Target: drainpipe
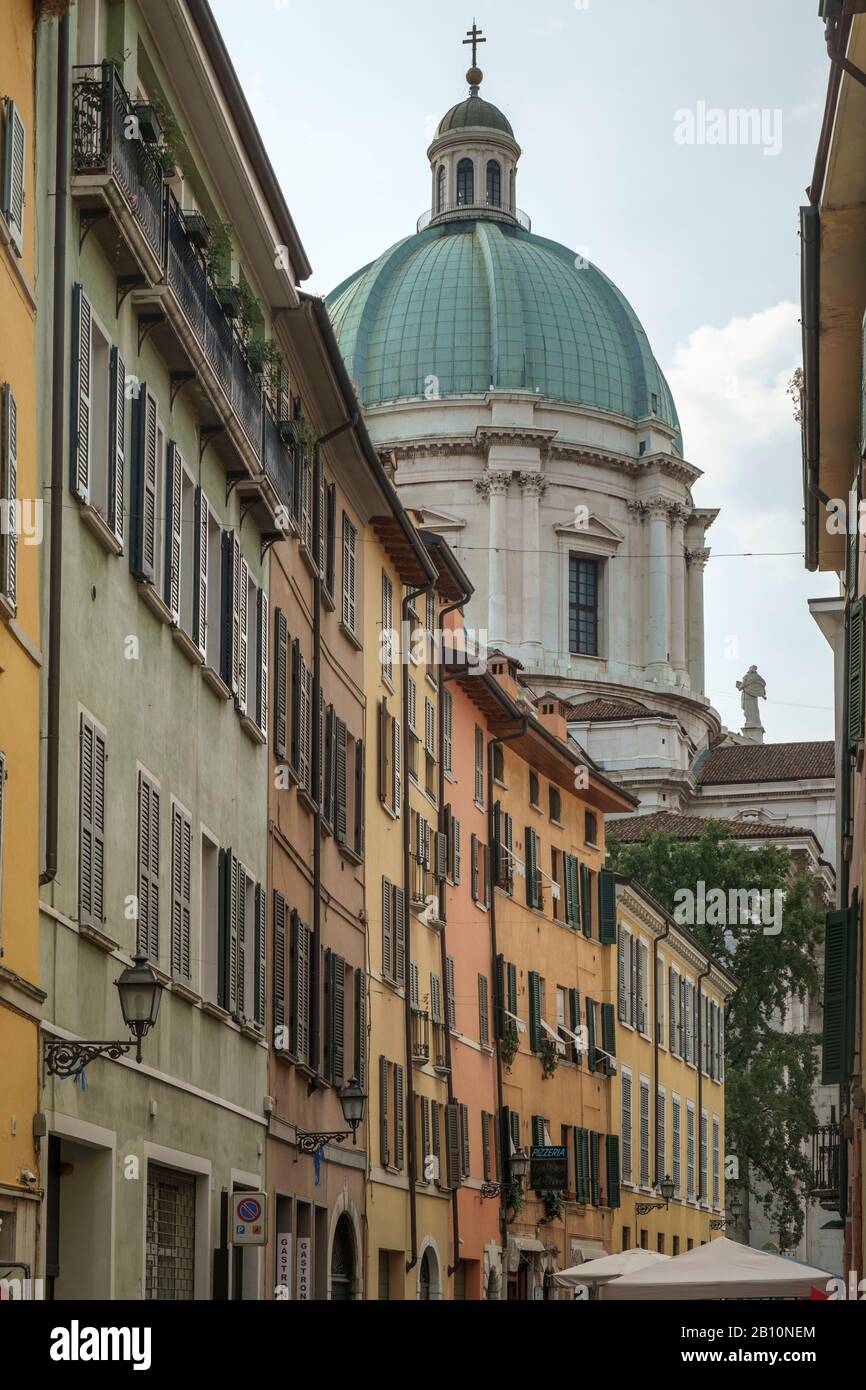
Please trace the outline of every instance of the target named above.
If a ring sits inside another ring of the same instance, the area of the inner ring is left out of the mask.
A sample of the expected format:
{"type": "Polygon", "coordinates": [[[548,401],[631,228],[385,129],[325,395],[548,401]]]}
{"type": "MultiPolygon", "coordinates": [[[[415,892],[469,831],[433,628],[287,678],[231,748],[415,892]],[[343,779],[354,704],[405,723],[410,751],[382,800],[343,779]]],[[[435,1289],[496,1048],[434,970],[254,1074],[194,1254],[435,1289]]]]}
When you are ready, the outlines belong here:
{"type": "Polygon", "coordinates": [[[58,845],[62,574],[62,525],[64,490],[64,453],[66,305],[69,139],[70,20],[68,14],[60,19],[58,28],[57,109],[54,216],[51,457],[49,577],[49,631],[47,691],[45,865],[40,878],[41,886],[53,882],[58,866],[58,845]]]}
{"type": "MultiPolygon", "coordinates": [[[[706,968],[698,976],[696,985],[697,993],[697,1042],[698,1046],[697,1065],[697,1106],[698,1172],[698,1204],[709,1195],[703,1189],[703,1149],[701,1119],[702,1121],[703,1037],[701,998],[701,983],[709,975],[711,967],[709,961],[706,968]]],[[[709,1124],[708,1122],[707,1139],[709,1144],[709,1124]]]]}
{"type": "MultiPolygon", "coordinates": [[[[411,823],[409,799],[410,785],[406,757],[409,698],[408,644],[402,639],[408,630],[410,604],[417,598],[428,593],[433,586],[429,583],[408,592],[401,602],[401,712],[402,719],[401,738],[401,766],[403,781],[403,794],[401,812],[403,823],[404,961],[404,1010],[408,1137],[408,1171],[410,1210],[410,1257],[405,1264],[407,1274],[414,1268],[418,1261],[417,1241],[416,1140],[414,1103],[415,1099],[412,1056],[411,963],[410,864],[411,843],[410,839],[411,823]]],[[[448,1036],[446,1007],[446,1041],[448,1036]]]]}
{"type": "MultiPolygon", "coordinates": [[[[494,770],[494,748],[525,736],[528,729],[528,719],[524,718],[520,728],[512,733],[491,740],[488,745],[487,787],[488,791],[488,842],[490,847],[488,888],[494,1011],[497,1029],[504,1014],[505,1002],[500,996],[500,984],[497,963],[498,954],[496,930],[496,906],[494,872],[495,814],[500,804],[493,802],[494,770]]],[[[502,1128],[502,1116],[504,1108],[503,1076],[500,1037],[495,1048],[497,1095],[497,1124],[499,1128],[502,1171],[497,1175],[501,1185],[500,1208],[500,1219],[502,1234],[502,1280],[507,1280],[507,1256],[508,1240],[507,1221],[506,1174],[509,1162],[509,1156],[506,1145],[507,1137],[502,1128]]]]}
{"type": "MultiPolygon", "coordinates": [[[[321,862],[322,852],[321,737],[312,738],[312,787],[316,793],[313,824],[313,961],[310,1006],[310,1065],[313,1072],[319,1073],[321,1045],[320,965],[321,949],[321,862]]],[[[322,571],[326,556],[322,553],[314,567],[313,592],[313,686],[311,724],[314,729],[319,729],[321,697],[321,629],[322,571]]],[[[319,438],[314,447],[313,488],[313,548],[317,551],[322,530],[321,502],[322,484],[322,447],[357,424],[358,412],[354,411],[350,418],[319,438]]]]}
{"type": "MultiPolygon", "coordinates": [[[[443,657],[440,649],[437,660],[439,769],[438,773],[439,831],[444,834],[445,790],[444,745],[445,721],[445,684],[446,680],[443,657]]],[[[446,881],[444,877],[439,883],[439,903],[441,970],[443,981],[447,979],[446,898],[446,881]]],[[[456,1185],[452,1191],[453,1262],[448,1269],[449,1278],[455,1271],[460,1258],[459,1241],[459,1194],[456,1185]]],[[[446,1026],[445,1037],[448,1104],[454,1105],[454,1096],[450,1028],[446,1026]]],[[[461,598],[440,610],[438,631],[443,632],[442,620],[451,613],[464,607],[472,595],[464,593],[461,598]]]]}
{"type": "Polygon", "coordinates": [[[659,1174],[658,1167],[659,1063],[658,976],[659,966],[658,953],[659,943],[667,939],[670,929],[670,923],[666,922],[664,931],[661,936],[655,938],[653,948],[653,988],[654,992],[653,1007],[653,1014],[655,1021],[653,1048],[654,1104],[654,1132],[656,1137],[654,1162],[655,1168],[655,1184],[656,1188],[666,1174],[659,1174]]]}

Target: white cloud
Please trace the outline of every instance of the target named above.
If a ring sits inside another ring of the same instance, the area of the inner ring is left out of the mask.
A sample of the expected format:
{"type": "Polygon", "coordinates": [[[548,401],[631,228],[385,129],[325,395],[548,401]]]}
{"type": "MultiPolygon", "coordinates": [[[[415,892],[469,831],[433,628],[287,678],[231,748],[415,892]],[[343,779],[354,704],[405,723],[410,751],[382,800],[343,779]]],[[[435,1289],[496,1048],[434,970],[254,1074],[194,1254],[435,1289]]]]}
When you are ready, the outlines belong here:
{"type": "Polygon", "coordinates": [[[704,471],[694,491],[697,504],[723,509],[707,538],[714,555],[706,570],[706,625],[707,693],[733,728],[740,723],[734,681],[755,661],[769,685],[764,720],[769,741],[832,737],[832,671],[829,649],[806,609],[807,597],[835,591],[834,576],[810,575],[804,568],[799,430],[787,386],[801,360],[799,306],[785,301],[747,317],[735,318],[720,327],[706,325],[696,329],[675,349],[672,367],[666,372],[680,415],[687,459],[704,471]],[[736,658],[730,655],[730,638],[736,638],[736,658]]]}

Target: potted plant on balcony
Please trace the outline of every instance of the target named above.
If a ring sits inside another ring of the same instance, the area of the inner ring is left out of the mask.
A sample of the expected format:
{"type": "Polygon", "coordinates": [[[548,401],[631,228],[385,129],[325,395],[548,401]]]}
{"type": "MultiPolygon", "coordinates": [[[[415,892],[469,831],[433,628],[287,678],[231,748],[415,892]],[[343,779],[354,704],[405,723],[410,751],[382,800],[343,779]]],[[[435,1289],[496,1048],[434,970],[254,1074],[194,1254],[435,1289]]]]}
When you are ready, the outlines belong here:
{"type": "Polygon", "coordinates": [[[543,1071],[543,1079],[548,1079],[554,1075],[558,1065],[559,1057],[557,1045],[551,1038],[544,1036],[541,1041],[541,1048],[540,1053],[543,1071]]]}
{"type": "Polygon", "coordinates": [[[211,228],[205,260],[208,273],[216,285],[227,285],[231,278],[231,269],[233,226],[228,220],[215,223],[211,228]]]}
{"type": "Polygon", "coordinates": [[[519,1037],[516,1025],[507,1019],[501,1043],[501,1052],[503,1064],[509,1072],[519,1049],[519,1037]]]}
{"type": "Polygon", "coordinates": [[[562,1218],[565,1207],[565,1198],[561,1191],[548,1190],[540,1193],[544,1204],[545,1214],[543,1222],[547,1224],[562,1218]]]}
{"type": "Polygon", "coordinates": [[[210,240],[210,230],[203,214],[197,210],[190,210],[183,213],[184,222],[188,238],[191,244],[201,250],[206,250],[210,240]]]}
{"type": "Polygon", "coordinates": [[[216,291],[219,302],[224,314],[229,318],[235,320],[240,317],[242,304],[241,293],[238,285],[232,284],[217,286],[216,291]]]}
{"type": "Polygon", "coordinates": [[[245,351],[249,368],[257,375],[270,377],[283,362],[282,355],[275,339],[261,338],[250,338],[245,345],[245,351]]]}

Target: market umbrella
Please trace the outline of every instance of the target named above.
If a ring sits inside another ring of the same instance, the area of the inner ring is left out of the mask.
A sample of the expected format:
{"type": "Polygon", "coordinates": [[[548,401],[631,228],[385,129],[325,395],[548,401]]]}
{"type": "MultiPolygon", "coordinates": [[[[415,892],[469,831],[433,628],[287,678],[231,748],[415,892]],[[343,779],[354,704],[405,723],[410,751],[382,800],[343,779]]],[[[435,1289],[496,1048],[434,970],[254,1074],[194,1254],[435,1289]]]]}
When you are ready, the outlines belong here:
{"type": "Polygon", "coordinates": [[[745,1246],[723,1236],[666,1261],[615,1279],[605,1289],[605,1300],[675,1300],[773,1298],[809,1298],[813,1286],[825,1287],[832,1275],[820,1269],[745,1246]]]}
{"type": "Polygon", "coordinates": [[[654,1264],[668,1260],[669,1256],[638,1248],[633,1248],[616,1254],[608,1255],[574,1266],[554,1274],[554,1282],[563,1287],[573,1288],[582,1284],[589,1285],[599,1285],[654,1264]]]}

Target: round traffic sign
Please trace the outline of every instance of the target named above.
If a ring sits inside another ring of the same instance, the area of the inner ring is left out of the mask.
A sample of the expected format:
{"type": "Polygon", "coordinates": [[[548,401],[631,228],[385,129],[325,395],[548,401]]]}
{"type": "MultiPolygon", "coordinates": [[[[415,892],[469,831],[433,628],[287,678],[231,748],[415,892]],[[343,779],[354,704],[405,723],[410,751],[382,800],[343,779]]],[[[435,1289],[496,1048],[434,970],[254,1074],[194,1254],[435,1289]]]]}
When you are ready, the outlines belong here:
{"type": "Polygon", "coordinates": [[[237,1210],[239,1218],[247,1223],[252,1223],[260,1218],[262,1211],[261,1205],[257,1199],[253,1198],[248,1198],[239,1203],[237,1210]]]}

